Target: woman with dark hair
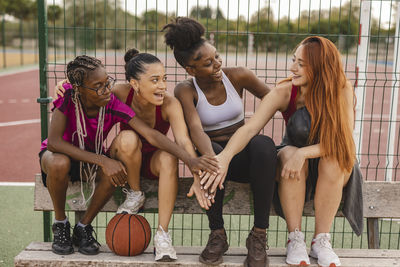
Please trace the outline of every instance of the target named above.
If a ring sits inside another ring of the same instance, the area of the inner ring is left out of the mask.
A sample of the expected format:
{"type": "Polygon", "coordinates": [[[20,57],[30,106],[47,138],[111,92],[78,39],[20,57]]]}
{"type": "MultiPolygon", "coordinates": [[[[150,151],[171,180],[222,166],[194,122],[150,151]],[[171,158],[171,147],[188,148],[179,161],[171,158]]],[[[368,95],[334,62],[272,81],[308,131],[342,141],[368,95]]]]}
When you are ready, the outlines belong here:
{"type": "MultiPolygon", "coordinates": [[[[146,53],[140,53],[135,49],[130,49],[125,56],[125,62],[126,79],[129,83],[115,85],[112,92],[118,100],[128,105],[127,109],[135,113],[135,118],[140,119],[146,127],[164,138],[170,127],[170,125],[179,149],[178,151],[167,150],[155,145],[153,141],[136,128],[126,121],[121,121],[121,131],[116,139],[119,145],[115,150],[119,158],[124,164],[127,174],[126,180],[129,185],[130,189],[122,188],[127,195],[126,201],[119,206],[117,213],[137,213],[145,201],[144,193],[140,189],[140,176],[150,179],[159,179],[158,196],[158,229],[154,236],[155,260],[160,261],[168,261],[177,259],[168,228],[175,202],[178,187],[177,183],[178,173],[178,157],[188,164],[196,180],[200,180],[198,170],[202,169],[216,172],[218,164],[214,159],[206,156],[198,159],[188,134],[181,106],[178,100],[166,91],[166,76],[163,64],[156,56],[146,53]],[[129,153],[137,150],[137,153],[129,153]]],[[[198,182],[190,189],[196,196],[202,208],[208,209],[211,204],[203,192],[198,182]]],[[[64,90],[59,88],[58,94],[62,95],[64,90]]]]}
{"type": "MultiPolygon", "coordinates": [[[[222,68],[222,61],[215,47],[203,38],[205,29],[201,24],[191,18],[178,17],[175,21],[164,26],[166,44],[172,48],[176,61],[193,77],[177,84],[175,90],[175,95],[182,104],[185,120],[188,126],[191,138],[200,154],[213,156],[221,152],[237,129],[244,124],[244,112],[242,97],[245,89],[260,99],[269,92],[269,88],[257,78],[255,74],[245,67],[222,68]]],[[[257,135],[232,159],[227,176],[227,180],[251,184],[254,200],[254,226],[249,235],[246,242],[248,253],[245,262],[245,266],[265,266],[268,261],[266,250],[266,229],[269,225],[269,213],[273,195],[277,158],[275,146],[271,138],[263,135],[257,135]]],[[[224,187],[222,182],[215,194],[212,207],[206,211],[211,231],[208,242],[199,259],[202,263],[216,265],[223,261],[222,256],[228,249],[227,237],[224,228],[223,213],[222,209],[224,194],[224,187]]],[[[203,179],[211,178],[207,172],[203,179]]],[[[194,183],[199,183],[195,179],[194,183]]]]}
{"type": "Polygon", "coordinates": [[[331,41],[323,37],[313,36],[305,39],[299,44],[293,56],[293,63],[290,69],[292,76],[278,83],[277,87],[264,97],[252,118],[234,134],[225,148],[217,157],[221,166],[221,172],[211,183],[211,192],[223,182],[225,174],[229,173],[228,166],[233,156],[244,148],[254,135],[260,131],[278,110],[282,112],[287,126],[282,148],[278,154],[279,162],[278,177],[279,183],[278,190],[281,207],[276,207],[277,213],[282,209],[289,232],[286,262],[291,265],[305,266],[310,264],[301,227],[304,200],[314,198],[315,218],[315,230],[310,252],[310,256],[317,258],[320,266],[340,266],[340,260],[333,250],[330,241],[330,229],[341,200],[343,188],[345,193],[343,211],[357,235],[362,233],[363,222],[362,207],[361,175],[355,156],[355,147],[352,134],[354,124],[355,98],[353,89],[344,72],[339,51],[331,41]]]}

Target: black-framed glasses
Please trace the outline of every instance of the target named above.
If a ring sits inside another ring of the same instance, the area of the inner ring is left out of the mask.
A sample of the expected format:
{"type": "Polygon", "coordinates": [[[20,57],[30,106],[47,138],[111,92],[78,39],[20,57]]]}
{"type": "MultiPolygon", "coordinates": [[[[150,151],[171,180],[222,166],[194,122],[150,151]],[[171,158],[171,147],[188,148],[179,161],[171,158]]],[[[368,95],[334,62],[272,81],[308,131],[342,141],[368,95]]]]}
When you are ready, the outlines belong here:
{"type": "Polygon", "coordinates": [[[82,85],[81,86],[81,87],[95,91],[96,91],[97,95],[103,95],[106,91],[106,89],[111,90],[114,86],[116,81],[113,77],[109,76],[107,78],[107,82],[102,86],[97,87],[99,88],[92,88],[82,85]]]}

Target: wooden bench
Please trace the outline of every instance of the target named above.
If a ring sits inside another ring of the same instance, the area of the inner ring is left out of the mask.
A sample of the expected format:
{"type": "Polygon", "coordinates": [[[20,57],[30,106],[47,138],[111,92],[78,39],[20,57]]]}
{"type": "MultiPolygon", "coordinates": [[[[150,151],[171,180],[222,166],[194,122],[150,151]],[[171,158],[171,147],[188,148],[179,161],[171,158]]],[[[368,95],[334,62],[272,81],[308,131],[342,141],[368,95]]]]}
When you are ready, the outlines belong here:
{"type": "MultiPolygon", "coordinates": [[[[379,250],[379,218],[400,218],[400,183],[376,182],[364,182],[363,186],[364,202],[364,215],[367,219],[368,245],[370,249],[374,248],[376,250],[350,249],[335,249],[342,260],[342,266],[400,266],[400,250],[379,250]]],[[[65,266],[67,260],[69,266],[128,266],[142,266],[146,264],[153,265],[154,259],[150,248],[142,255],[134,257],[120,257],[115,255],[108,250],[107,246],[103,246],[100,255],[95,257],[85,256],[78,253],[67,256],[59,256],[52,253],[50,242],[33,242],[15,258],[15,266],[47,266],[51,262],[51,266],[65,266]]],[[[224,214],[247,215],[252,213],[250,188],[248,184],[241,184],[229,181],[226,187],[224,203],[224,214]]],[[[178,194],[175,206],[174,213],[181,214],[200,214],[204,213],[195,199],[189,199],[185,196],[192,183],[192,178],[180,178],[178,194]]],[[[50,211],[54,209],[47,189],[43,186],[40,175],[36,175],[34,209],[38,211],[50,211]]],[[[81,204],[80,184],[77,183],[68,187],[66,210],[75,212],[75,217],[78,221],[83,214],[86,207],[81,204]]],[[[157,212],[157,181],[142,179],[142,189],[146,194],[146,201],[143,212],[157,212]]],[[[177,265],[194,266],[200,266],[198,259],[200,248],[192,247],[177,247],[177,251],[180,256],[177,265]]],[[[240,266],[246,254],[245,248],[230,248],[224,259],[224,266],[240,266]]],[[[268,253],[271,257],[271,266],[285,266],[285,248],[271,248],[268,253]]],[[[124,195],[118,190],[101,211],[114,212],[124,199],[124,195]]],[[[314,216],[312,202],[305,204],[304,215],[309,216],[314,216]]],[[[336,216],[343,216],[340,210],[336,216]]],[[[317,266],[313,259],[311,266],[317,266]]],[[[273,209],[270,215],[275,215],[273,209]]],[[[164,263],[156,265],[167,265],[164,263]]]]}

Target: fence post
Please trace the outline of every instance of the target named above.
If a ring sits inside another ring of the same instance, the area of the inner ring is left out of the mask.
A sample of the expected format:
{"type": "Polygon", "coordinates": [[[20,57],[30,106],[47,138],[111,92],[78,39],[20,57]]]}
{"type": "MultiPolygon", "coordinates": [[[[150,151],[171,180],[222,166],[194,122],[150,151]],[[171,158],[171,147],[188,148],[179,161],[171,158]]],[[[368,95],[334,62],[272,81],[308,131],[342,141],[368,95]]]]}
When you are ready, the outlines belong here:
{"type": "Polygon", "coordinates": [[[356,72],[355,92],[357,101],[356,112],[356,117],[354,131],[354,136],[356,148],[356,152],[359,156],[359,160],[361,165],[362,147],[362,136],[364,111],[365,99],[365,90],[366,90],[368,59],[370,32],[371,8],[371,1],[367,0],[368,1],[361,1],[360,15],[359,38],[357,53],[356,72]]]}
{"type": "Polygon", "coordinates": [[[400,41],[399,43],[400,33],[400,5],[398,2],[398,9],[396,19],[396,28],[394,38],[394,47],[393,62],[392,81],[390,109],[390,117],[388,133],[387,154],[387,159],[385,180],[391,182],[393,179],[393,165],[395,148],[398,137],[398,135],[396,139],[397,117],[398,109],[399,81],[400,64],[399,55],[399,49],[400,41]]]}
{"type": "MultiPolygon", "coordinates": [[[[47,78],[47,38],[48,40],[47,24],[46,0],[38,0],[37,4],[38,10],[38,29],[39,33],[38,37],[39,39],[39,64],[40,86],[40,97],[36,100],[40,104],[41,126],[41,139],[42,141],[47,138],[48,134],[48,104],[51,102],[52,98],[48,97],[47,78]]],[[[46,210],[43,214],[43,223],[44,241],[50,241],[50,212],[46,210]]]]}
{"type": "Polygon", "coordinates": [[[1,67],[5,68],[7,67],[6,58],[6,46],[5,35],[6,37],[5,32],[5,14],[3,14],[2,17],[2,39],[3,55],[3,66],[1,67]]]}

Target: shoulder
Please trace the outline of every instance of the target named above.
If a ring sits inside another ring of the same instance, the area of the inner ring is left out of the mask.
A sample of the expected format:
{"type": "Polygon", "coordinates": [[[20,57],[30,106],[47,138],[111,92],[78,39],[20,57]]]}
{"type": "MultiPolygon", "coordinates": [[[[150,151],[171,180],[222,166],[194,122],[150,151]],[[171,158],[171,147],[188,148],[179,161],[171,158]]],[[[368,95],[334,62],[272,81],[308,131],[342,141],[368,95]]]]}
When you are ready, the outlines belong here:
{"type": "Polygon", "coordinates": [[[250,77],[254,77],[255,75],[251,70],[246,67],[240,66],[238,67],[231,67],[223,68],[224,73],[225,73],[229,80],[234,81],[240,81],[243,79],[249,78],[250,77]]]}
{"type": "Polygon", "coordinates": [[[352,85],[350,81],[347,80],[345,85],[343,89],[344,91],[344,95],[347,101],[352,103],[353,101],[354,103],[354,90],[352,85]]]}
{"type": "Polygon", "coordinates": [[[131,89],[131,85],[128,83],[119,83],[115,85],[112,91],[117,98],[122,101],[125,102],[131,89]]]}
{"type": "Polygon", "coordinates": [[[171,118],[179,112],[182,112],[182,108],[180,103],[179,100],[170,93],[168,92],[166,92],[163,103],[161,107],[162,115],[164,120],[169,121],[169,118],[171,118]]]}
{"type": "Polygon", "coordinates": [[[292,91],[293,85],[291,81],[289,80],[284,80],[286,81],[281,81],[277,83],[276,87],[273,89],[275,90],[281,94],[284,94],[290,96],[292,91]]]}
{"type": "Polygon", "coordinates": [[[178,83],[175,87],[174,91],[174,95],[179,98],[184,97],[182,96],[188,97],[192,96],[193,98],[195,95],[195,88],[192,79],[188,79],[178,83]]]}

